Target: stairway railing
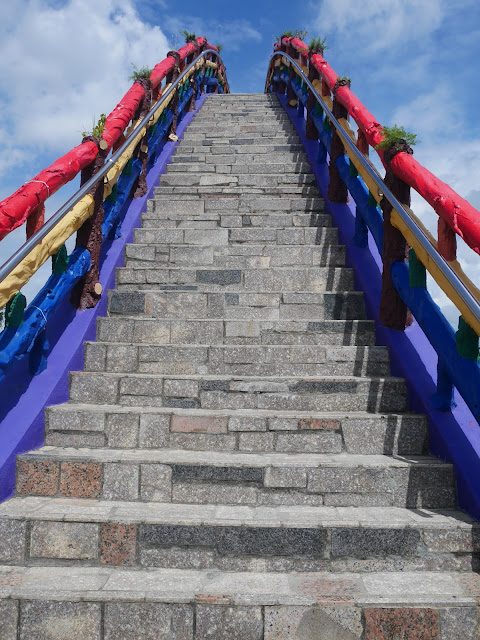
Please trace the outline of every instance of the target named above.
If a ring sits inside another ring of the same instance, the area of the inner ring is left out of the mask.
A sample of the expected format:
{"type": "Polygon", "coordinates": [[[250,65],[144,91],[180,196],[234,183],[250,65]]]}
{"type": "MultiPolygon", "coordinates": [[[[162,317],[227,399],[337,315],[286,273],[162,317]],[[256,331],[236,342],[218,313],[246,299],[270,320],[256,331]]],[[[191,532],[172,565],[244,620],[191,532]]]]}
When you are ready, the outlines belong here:
{"type": "Polygon", "coordinates": [[[103,291],[98,275],[109,241],[118,236],[122,220],[131,198],[144,195],[146,191],[145,177],[148,166],[152,166],[162,150],[165,140],[176,141],[176,126],[189,110],[195,109],[195,100],[205,91],[229,92],[224,66],[216,48],[200,37],[196,43],[189,43],[177,52],[173,52],[154,68],[149,81],[137,81],[107,118],[101,138],[87,137],[81,145],[59,160],[0,204],[0,238],[27,221],[27,241],[0,269],[0,308],[5,306],[5,329],[0,335],[0,383],[6,376],[12,364],[28,354],[31,374],[35,375],[46,369],[49,346],[44,329],[64,299],[70,294],[72,302],[79,308],[95,307],[103,291]],[[64,184],[74,178],[81,171],[81,188],[44,224],[44,201],[64,184]],[[50,257],[52,257],[52,275],[28,307],[20,290],[50,257]],[[77,231],[76,248],[68,258],[64,242],[77,231]],[[132,119],[132,124],[124,135],[124,129],[132,119]],[[156,99],[152,107],[152,90],[156,99]]]}
{"type": "Polygon", "coordinates": [[[445,411],[453,407],[453,386],[458,389],[475,418],[480,422],[480,370],[477,363],[480,328],[480,292],[464,273],[452,254],[455,248],[451,237],[456,231],[477,253],[479,245],[475,220],[480,220],[480,213],[449,188],[433,176],[435,181],[427,184],[426,179],[432,175],[420,165],[414,168],[411,155],[403,150],[396,154],[378,151],[387,169],[386,180],[382,179],[368,158],[368,144],[380,144],[383,138],[380,126],[347,87],[338,83],[338,77],[319,54],[312,55],[307,66],[306,46],[296,38],[288,39],[277,45],[292,52],[293,47],[298,51],[298,61],[284,50],[274,52],[268,70],[265,90],[286,93],[288,106],[298,106],[298,114],[306,119],[306,137],[319,140],[319,157],[324,162],[330,155],[330,171],[329,200],[346,204],[348,190],[356,202],[355,245],[366,248],[368,230],[372,234],[383,261],[383,281],[380,319],[387,327],[403,330],[409,323],[409,308],[438,355],[437,390],[433,401],[436,408],[445,411]],[[402,179],[409,177],[413,167],[414,174],[410,183],[416,190],[420,183],[428,194],[427,201],[435,203],[435,210],[446,220],[452,207],[463,212],[461,225],[439,226],[443,233],[437,242],[409,208],[409,186],[402,179]],[[456,334],[426,289],[426,269],[462,314],[456,334]],[[357,137],[347,122],[349,112],[353,114],[359,127],[357,137]],[[408,264],[405,260],[407,243],[410,247],[408,264]],[[334,87],[334,100],[330,98],[330,87],[334,87]],[[376,205],[381,204],[384,218],[376,205]],[[435,194],[432,184],[439,188],[435,194]]]}

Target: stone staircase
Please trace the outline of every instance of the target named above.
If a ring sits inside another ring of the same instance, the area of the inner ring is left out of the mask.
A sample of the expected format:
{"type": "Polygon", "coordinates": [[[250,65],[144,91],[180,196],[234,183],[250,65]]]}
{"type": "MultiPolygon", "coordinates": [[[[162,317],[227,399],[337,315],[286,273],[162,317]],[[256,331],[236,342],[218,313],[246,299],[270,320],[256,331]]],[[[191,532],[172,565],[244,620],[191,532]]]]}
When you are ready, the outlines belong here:
{"type": "Polygon", "coordinates": [[[98,341],[86,344],[84,371],[70,374],[70,403],[46,409],[46,446],[17,458],[17,496],[0,506],[0,640],[129,640],[133,639],[206,640],[384,640],[478,640],[479,568],[479,526],[457,508],[452,466],[429,457],[426,418],[408,412],[404,380],[390,377],[388,352],[375,344],[373,323],[365,318],[362,294],[354,290],[353,271],[345,266],[345,257],[290,119],[274,95],[210,95],[187,131],[137,230],[109,299],[109,316],[98,321],[98,341]]]}

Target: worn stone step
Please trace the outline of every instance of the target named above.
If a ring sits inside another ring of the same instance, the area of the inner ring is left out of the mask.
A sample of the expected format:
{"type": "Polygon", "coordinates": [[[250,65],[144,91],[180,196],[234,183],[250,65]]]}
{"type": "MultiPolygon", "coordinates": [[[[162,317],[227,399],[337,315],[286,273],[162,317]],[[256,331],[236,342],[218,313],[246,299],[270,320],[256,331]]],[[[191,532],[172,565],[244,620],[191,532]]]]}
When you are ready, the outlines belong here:
{"type": "Polygon", "coordinates": [[[277,213],[325,213],[324,199],[318,197],[308,198],[272,198],[255,195],[234,194],[224,195],[216,193],[209,197],[201,198],[198,194],[176,195],[170,195],[168,199],[161,197],[161,194],[148,202],[147,212],[166,213],[175,211],[176,213],[231,212],[243,214],[273,215],[277,213]]]}
{"type": "Polygon", "coordinates": [[[114,291],[110,292],[108,308],[110,314],[144,314],[149,317],[203,319],[221,319],[241,321],[259,320],[276,321],[308,319],[323,320],[356,320],[365,318],[363,295],[359,292],[312,292],[300,294],[295,293],[295,273],[289,278],[281,278],[280,268],[277,273],[264,274],[262,270],[258,270],[257,275],[244,285],[252,288],[252,293],[238,293],[238,299],[224,293],[193,290],[186,284],[187,290],[182,290],[182,285],[165,285],[163,291],[158,284],[155,289],[114,291]],[[287,291],[283,293],[279,306],[275,306],[275,295],[272,291],[280,292],[291,288],[291,293],[287,291]],[[263,294],[259,283],[264,285],[263,294]]]}
{"type": "Polygon", "coordinates": [[[45,446],[35,451],[17,456],[16,495],[81,498],[121,501],[165,502],[203,504],[266,506],[299,506],[362,507],[453,508],[455,504],[455,483],[452,465],[427,457],[397,457],[341,453],[331,454],[258,453],[146,449],[57,448],[45,446]]]}
{"type": "Polygon", "coordinates": [[[427,454],[428,438],[426,417],[413,414],[371,414],[364,412],[318,412],[312,413],[304,412],[229,410],[209,411],[181,409],[134,407],[123,407],[115,405],[93,405],[68,403],[49,407],[46,412],[46,444],[54,446],[96,448],[100,447],[153,449],[162,448],[193,450],[296,453],[336,453],[402,455],[423,455],[427,454]]]}
{"type": "MultiPolygon", "coordinates": [[[[220,269],[216,268],[200,269],[188,269],[184,267],[170,267],[166,265],[149,265],[117,269],[117,290],[138,290],[155,288],[155,284],[168,286],[183,285],[194,287],[194,290],[205,290],[202,285],[206,285],[209,291],[228,291],[241,293],[247,291],[269,291],[273,293],[279,291],[296,291],[295,282],[297,276],[304,289],[311,291],[334,291],[338,289],[346,291],[354,291],[354,279],[352,269],[343,267],[307,267],[295,269],[289,266],[265,269],[220,269]]],[[[262,297],[258,297],[253,306],[278,306],[278,295],[270,299],[274,302],[269,303],[269,293],[262,297]]],[[[230,297],[225,303],[231,306],[242,305],[238,298],[230,297]]]]}
{"type": "Polygon", "coordinates": [[[72,402],[92,404],[118,404],[122,406],[139,406],[202,409],[211,410],[236,409],[257,409],[291,411],[338,411],[403,412],[407,410],[405,384],[403,379],[391,377],[318,376],[300,377],[272,376],[268,377],[215,375],[187,376],[164,376],[149,374],[133,374],[82,372],[70,373],[70,398],[72,402]]]}
{"type": "Polygon", "coordinates": [[[165,319],[160,318],[150,319],[144,317],[112,316],[97,319],[97,340],[111,342],[147,343],[158,344],[182,343],[184,344],[203,343],[211,345],[226,344],[276,344],[370,346],[375,346],[374,322],[369,320],[329,320],[317,322],[313,320],[267,321],[255,321],[245,322],[234,320],[202,320],[169,318],[165,319]]]}
{"type": "Polygon", "coordinates": [[[202,198],[206,198],[224,196],[240,196],[249,195],[253,197],[257,196],[259,197],[266,196],[272,199],[276,198],[283,201],[289,198],[296,198],[301,199],[318,198],[319,194],[318,187],[307,185],[287,185],[272,187],[248,186],[225,186],[218,185],[214,186],[161,186],[155,188],[155,198],[172,198],[172,196],[178,196],[181,200],[186,196],[202,198]]]}
{"type": "Polygon", "coordinates": [[[286,166],[292,166],[308,164],[308,158],[306,154],[301,152],[295,152],[295,154],[288,152],[276,152],[274,157],[267,156],[262,152],[261,154],[247,153],[238,154],[231,151],[220,155],[216,154],[214,155],[209,151],[204,150],[194,153],[190,151],[184,153],[180,147],[177,147],[175,153],[172,158],[172,163],[201,163],[212,164],[216,166],[225,166],[229,165],[234,167],[246,165],[253,166],[271,164],[269,165],[283,164],[286,166]]]}
{"type": "Polygon", "coordinates": [[[280,189],[285,186],[289,187],[293,185],[311,185],[315,183],[315,177],[311,174],[283,174],[279,175],[275,174],[242,174],[236,175],[229,173],[181,173],[169,172],[160,177],[160,186],[215,186],[230,187],[234,186],[241,187],[246,186],[279,188],[280,189]]]}
{"type": "MultiPolygon", "coordinates": [[[[338,375],[343,376],[354,375],[387,376],[390,372],[388,353],[386,347],[379,347],[299,345],[223,345],[211,346],[207,344],[170,345],[136,344],[117,342],[86,342],[84,371],[100,372],[146,373],[176,375],[222,374],[248,376],[267,376],[271,375],[296,376],[338,375]]],[[[186,395],[180,385],[179,390],[180,397],[186,395]]]]}
{"type": "Polygon", "coordinates": [[[336,244],[338,240],[338,232],[336,228],[326,227],[301,227],[271,228],[246,226],[239,228],[196,229],[192,228],[143,228],[135,229],[134,236],[134,243],[145,244],[166,244],[179,245],[184,244],[208,246],[214,246],[240,243],[245,244],[253,244],[302,245],[336,244]]]}
{"type": "MultiPolygon", "coordinates": [[[[325,243],[313,246],[303,245],[298,247],[272,244],[264,245],[243,244],[233,245],[217,246],[162,245],[156,245],[135,243],[126,246],[125,268],[157,268],[181,266],[189,270],[201,267],[219,269],[235,270],[254,269],[267,269],[290,266],[319,267],[345,267],[345,246],[325,243]]],[[[194,228],[186,226],[181,228],[194,228]]]]}
{"type": "Polygon", "coordinates": [[[214,172],[222,174],[226,173],[234,175],[255,174],[282,175],[290,174],[297,175],[310,175],[310,166],[308,163],[296,162],[289,163],[237,164],[233,163],[229,164],[217,164],[202,162],[176,162],[167,166],[167,173],[212,173],[214,172]]]}
{"type": "Polygon", "coordinates": [[[300,572],[263,572],[259,569],[246,572],[152,568],[148,571],[111,566],[91,567],[15,567],[1,566],[4,585],[0,594],[0,609],[5,628],[3,640],[45,638],[45,628],[52,640],[63,640],[65,627],[69,629],[68,640],[85,640],[87,630],[89,640],[130,640],[134,638],[168,638],[172,640],[273,640],[301,638],[311,640],[321,637],[330,640],[390,639],[385,629],[396,629],[405,638],[445,640],[478,640],[477,630],[480,619],[476,606],[480,587],[477,578],[461,572],[411,571],[374,571],[370,573],[300,572]]]}
{"type": "Polygon", "coordinates": [[[275,229],[281,229],[291,227],[308,227],[317,229],[319,227],[331,227],[332,222],[330,214],[315,212],[286,212],[258,213],[245,215],[239,213],[233,209],[205,211],[195,211],[194,206],[190,212],[188,208],[172,207],[168,212],[148,211],[142,213],[142,227],[171,228],[214,228],[218,227],[231,228],[256,227],[275,229]]]}
{"type": "Polygon", "coordinates": [[[290,142],[284,143],[262,138],[261,140],[254,139],[250,142],[242,144],[234,140],[229,144],[214,143],[212,139],[212,145],[207,145],[196,142],[184,142],[180,144],[178,148],[181,154],[188,153],[210,153],[213,155],[220,155],[233,153],[240,154],[268,155],[273,158],[279,153],[287,153],[291,154],[292,159],[295,159],[295,153],[305,154],[305,150],[300,143],[290,142]]]}

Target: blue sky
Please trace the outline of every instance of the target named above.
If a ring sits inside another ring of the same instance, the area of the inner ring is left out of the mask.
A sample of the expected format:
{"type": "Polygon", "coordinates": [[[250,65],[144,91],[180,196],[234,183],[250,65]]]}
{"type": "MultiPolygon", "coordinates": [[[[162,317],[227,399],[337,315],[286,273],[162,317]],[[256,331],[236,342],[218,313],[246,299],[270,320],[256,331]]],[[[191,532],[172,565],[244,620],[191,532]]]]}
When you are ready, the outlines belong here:
{"type": "MultiPolygon", "coordinates": [[[[162,59],[172,45],[180,46],[183,38],[177,33],[182,27],[206,37],[213,43],[221,43],[232,92],[262,92],[274,35],[285,29],[307,29],[309,36],[327,36],[327,60],[338,73],[352,78],[352,89],[382,124],[399,124],[417,133],[422,142],[415,150],[416,158],[480,209],[480,122],[477,115],[480,96],[480,6],[477,0],[334,0],[294,2],[274,1],[232,3],[216,0],[171,2],[164,0],[11,0],[0,5],[0,199],[5,197],[81,140],[80,132],[103,112],[109,113],[127,89],[131,64],[152,66],[162,59]]],[[[433,231],[437,218],[419,198],[413,198],[414,209],[433,231]]],[[[474,278],[480,275],[478,255],[462,250],[462,260],[474,278]]],[[[0,244],[0,262],[23,237],[22,230],[0,244]]],[[[48,209],[51,214],[68,196],[68,188],[52,197],[48,209]]]]}

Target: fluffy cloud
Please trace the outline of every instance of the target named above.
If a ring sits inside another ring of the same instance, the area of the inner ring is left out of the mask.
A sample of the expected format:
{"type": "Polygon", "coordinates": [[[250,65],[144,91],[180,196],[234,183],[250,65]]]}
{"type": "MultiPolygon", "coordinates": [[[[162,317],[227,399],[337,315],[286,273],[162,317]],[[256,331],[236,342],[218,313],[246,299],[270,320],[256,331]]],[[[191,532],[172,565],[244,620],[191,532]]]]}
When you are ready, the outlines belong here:
{"type": "Polygon", "coordinates": [[[147,25],[140,20],[130,0],[77,0],[50,2],[39,0],[15,0],[9,3],[3,3],[0,12],[3,34],[0,44],[0,56],[2,63],[0,70],[0,138],[6,139],[10,152],[8,160],[9,169],[28,162],[29,167],[38,168],[37,158],[40,153],[48,153],[51,161],[81,140],[80,132],[91,127],[93,119],[113,108],[131,83],[127,80],[133,64],[138,66],[153,65],[164,58],[169,48],[167,39],[158,27],[147,25]]]}
{"type": "MultiPolygon", "coordinates": [[[[220,43],[224,45],[228,42],[228,52],[237,51],[241,50],[246,41],[260,42],[263,39],[261,33],[250,24],[250,22],[244,19],[226,20],[222,21],[211,18],[206,20],[200,17],[188,16],[183,16],[179,18],[172,16],[165,16],[164,24],[167,32],[171,31],[174,34],[178,34],[181,29],[185,29],[199,35],[207,35],[209,41],[213,44],[220,43]]],[[[181,46],[181,35],[177,42],[177,46],[181,46]]]]}

